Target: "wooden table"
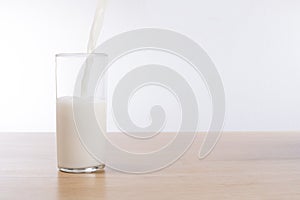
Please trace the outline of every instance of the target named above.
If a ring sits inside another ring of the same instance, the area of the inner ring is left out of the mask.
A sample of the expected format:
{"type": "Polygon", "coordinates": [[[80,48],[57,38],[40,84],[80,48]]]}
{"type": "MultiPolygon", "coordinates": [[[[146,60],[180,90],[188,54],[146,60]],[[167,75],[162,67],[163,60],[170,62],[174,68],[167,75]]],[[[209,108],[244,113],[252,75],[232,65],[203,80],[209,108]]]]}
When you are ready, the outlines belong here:
{"type": "Polygon", "coordinates": [[[87,174],[69,174],[58,172],[56,167],[55,133],[0,133],[0,200],[19,199],[126,199],[131,200],[137,199],[141,200],[172,199],[267,199],[300,199],[300,132],[246,133],[224,133],[220,141],[210,156],[204,160],[198,160],[197,155],[203,135],[199,134],[191,148],[180,160],[170,167],[155,173],[140,175],[133,175],[121,173],[108,169],[103,173],[87,174]]]}

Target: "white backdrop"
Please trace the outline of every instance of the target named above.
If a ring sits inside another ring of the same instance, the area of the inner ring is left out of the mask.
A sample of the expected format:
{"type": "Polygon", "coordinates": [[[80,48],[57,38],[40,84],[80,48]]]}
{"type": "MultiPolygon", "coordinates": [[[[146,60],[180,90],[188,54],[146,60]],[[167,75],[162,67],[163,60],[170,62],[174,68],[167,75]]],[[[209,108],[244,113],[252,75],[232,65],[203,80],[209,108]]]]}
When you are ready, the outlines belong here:
{"type": "MultiPolygon", "coordinates": [[[[258,130],[300,130],[300,96],[299,92],[300,84],[300,36],[300,28],[299,24],[300,14],[300,1],[292,0],[226,0],[184,0],[110,0],[106,15],[102,41],[122,32],[143,27],[154,27],[171,29],[184,34],[196,41],[204,48],[215,63],[223,80],[227,99],[227,117],[225,127],[226,131],[239,130],[247,131],[258,130]]],[[[54,70],[54,54],[62,52],[85,52],[95,7],[97,0],[53,0],[49,1],[29,0],[12,0],[8,1],[0,0],[0,89],[1,93],[0,106],[0,131],[55,131],[55,93],[54,70]]],[[[166,106],[170,119],[167,128],[172,129],[178,127],[178,122],[176,105],[170,96],[162,93],[162,104],[166,106]]],[[[130,110],[133,119],[142,124],[147,123],[147,106],[142,104],[144,99],[137,96],[135,100],[141,103],[131,105],[130,110]]],[[[203,99],[201,113],[203,120],[203,125],[200,129],[205,129],[209,121],[210,112],[206,92],[203,86],[203,92],[198,96],[203,99]]],[[[185,70],[181,73],[189,75],[188,66],[182,68],[180,61],[172,63],[185,70]]],[[[123,66],[131,62],[129,58],[118,63],[123,66]]],[[[112,130],[114,126],[109,117],[109,125],[112,130]]],[[[152,103],[160,99],[151,98],[152,103]]],[[[111,81],[118,80],[116,75],[111,81]]],[[[137,62],[144,63],[143,58],[137,62]]]]}

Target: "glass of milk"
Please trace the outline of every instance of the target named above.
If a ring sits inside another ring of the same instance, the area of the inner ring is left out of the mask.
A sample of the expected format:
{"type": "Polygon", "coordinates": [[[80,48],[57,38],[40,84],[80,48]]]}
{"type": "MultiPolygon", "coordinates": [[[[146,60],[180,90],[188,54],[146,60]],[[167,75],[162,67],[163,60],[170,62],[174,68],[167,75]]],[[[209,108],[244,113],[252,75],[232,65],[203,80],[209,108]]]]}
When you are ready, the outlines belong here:
{"type": "Polygon", "coordinates": [[[98,124],[106,131],[106,83],[105,78],[96,83],[95,80],[99,77],[94,77],[98,70],[106,66],[107,58],[106,54],[96,53],[74,53],[70,54],[56,54],[56,127],[57,149],[57,156],[58,168],[60,171],[72,173],[86,173],[93,172],[104,169],[105,165],[93,157],[80,139],[74,116],[74,104],[80,105],[79,108],[82,109],[87,105],[93,104],[95,110],[95,114],[98,124]],[[96,90],[93,86],[97,84],[96,90]]]}

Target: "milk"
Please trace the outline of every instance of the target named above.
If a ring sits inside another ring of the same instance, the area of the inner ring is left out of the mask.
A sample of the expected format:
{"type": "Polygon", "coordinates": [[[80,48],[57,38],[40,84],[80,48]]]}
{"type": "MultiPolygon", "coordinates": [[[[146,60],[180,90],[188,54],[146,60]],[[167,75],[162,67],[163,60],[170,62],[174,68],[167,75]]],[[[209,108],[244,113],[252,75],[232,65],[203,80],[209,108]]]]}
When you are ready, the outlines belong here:
{"type": "MultiPolygon", "coordinates": [[[[58,167],[61,171],[70,172],[91,172],[97,169],[102,169],[105,165],[97,161],[89,154],[80,141],[77,131],[74,119],[72,102],[82,104],[82,107],[80,104],[79,109],[84,109],[86,104],[93,103],[98,124],[100,123],[102,127],[106,130],[106,101],[98,101],[94,102],[86,97],[88,92],[87,90],[89,73],[90,73],[90,67],[93,66],[93,58],[90,58],[87,65],[83,65],[85,75],[82,81],[82,88],[81,95],[84,97],[71,97],[67,96],[58,98],[56,103],[56,107],[57,133],[57,151],[58,167]]],[[[104,13],[106,5],[106,0],[98,0],[98,4],[96,10],[92,26],[90,31],[90,35],[87,50],[88,53],[92,53],[94,50],[101,31],[103,25],[104,13]]]]}
{"type": "Polygon", "coordinates": [[[103,25],[104,18],[104,14],[106,7],[106,0],[98,0],[98,3],[94,17],[93,23],[91,28],[90,33],[89,40],[87,48],[87,52],[90,53],[95,49],[97,41],[100,35],[103,25]]]}
{"type": "MultiPolygon", "coordinates": [[[[86,98],[70,97],[62,97],[57,99],[57,110],[56,114],[57,124],[57,145],[58,167],[63,171],[75,169],[82,169],[95,167],[102,168],[105,166],[97,161],[89,154],[80,141],[77,131],[74,119],[72,102],[82,104],[82,105],[87,104],[93,103],[94,105],[96,118],[101,127],[106,131],[106,105],[105,101],[97,100],[94,102],[90,99],[86,98]]],[[[80,106],[83,110],[85,106],[80,106]]]]}
{"type": "MultiPolygon", "coordinates": [[[[101,33],[101,31],[103,27],[104,18],[104,14],[106,9],[106,1],[108,0],[100,0],[96,1],[98,2],[95,13],[93,21],[90,32],[87,48],[87,53],[92,53],[95,49],[98,39],[101,33]]],[[[91,68],[94,67],[93,63],[94,61],[93,57],[89,57],[89,58],[86,65],[83,65],[84,69],[84,75],[81,83],[82,85],[82,91],[81,91],[83,96],[87,95],[88,91],[87,89],[88,87],[89,82],[88,78],[90,77],[91,69],[91,68]]]]}

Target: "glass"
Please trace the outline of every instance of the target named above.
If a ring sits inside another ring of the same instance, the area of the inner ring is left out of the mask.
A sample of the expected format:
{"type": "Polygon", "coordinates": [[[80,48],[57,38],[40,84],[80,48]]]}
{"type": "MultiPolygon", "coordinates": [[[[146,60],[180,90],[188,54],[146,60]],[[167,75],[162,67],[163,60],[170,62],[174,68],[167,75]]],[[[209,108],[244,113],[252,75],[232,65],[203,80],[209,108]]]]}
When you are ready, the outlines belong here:
{"type": "MultiPolygon", "coordinates": [[[[97,53],[77,53],[75,54],[57,54],[56,57],[56,128],[57,150],[57,158],[58,168],[60,171],[72,173],[84,173],[93,172],[104,169],[104,163],[99,163],[86,149],[82,143],[78,134],[74,117],[73,103],[78,102],[93,102],[95,105],[95,97],[99,105],[102,105],[101,109],[96,111],[103,117],[98,122],[106,128],[106,83],[104,79],[99,83],[96,92],[90,87],[92,78],[90,76],[95,76],[93,70],[106,66],[107,62],[107,57],[105,54],[97,53]]],[[[91,84],[96,84],[95,82],[91,84]]]]}

